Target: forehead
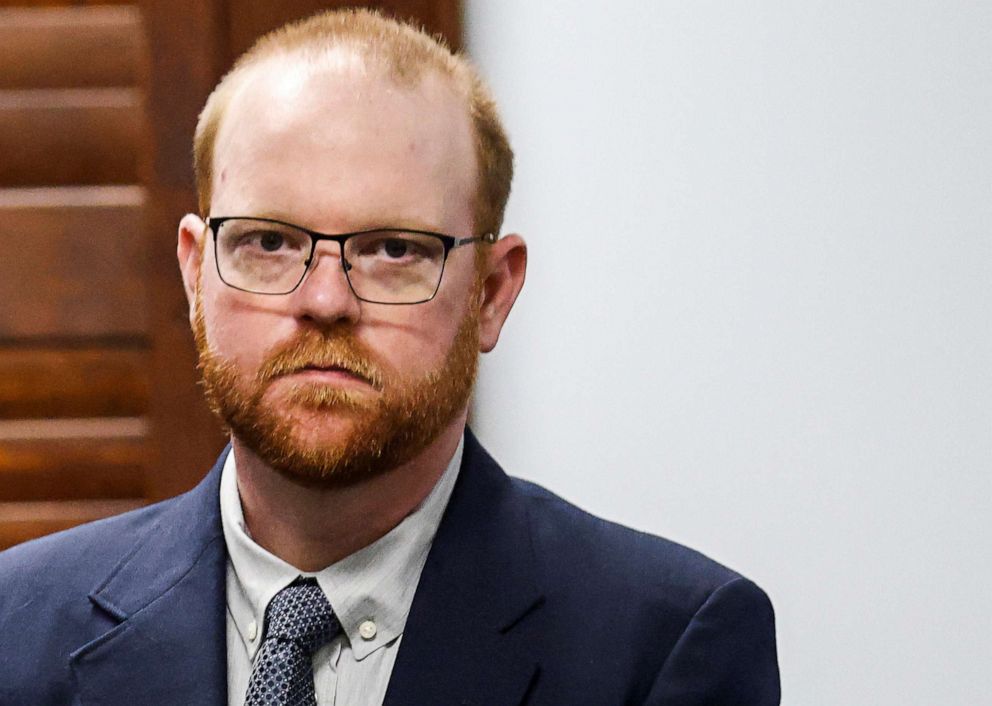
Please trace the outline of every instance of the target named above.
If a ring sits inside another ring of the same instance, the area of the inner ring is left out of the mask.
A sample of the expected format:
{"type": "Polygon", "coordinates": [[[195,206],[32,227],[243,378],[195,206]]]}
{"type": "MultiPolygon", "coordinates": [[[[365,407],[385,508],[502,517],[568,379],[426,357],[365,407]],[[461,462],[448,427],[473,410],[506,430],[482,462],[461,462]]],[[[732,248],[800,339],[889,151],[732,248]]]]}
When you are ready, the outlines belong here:
{"type": "Polygon", "coordinates": [[[231,93],[215,143],[213,215],[277,215],[301,219],[314,228],[336,228],[345,221],[382,225],[382,218],[413,220],[439,228],[470,213],[475,191],[476,169],[471,124],[465,98],[451,80],[429,70],[410,84],[400,84],[350,51],[340,50],[324,54],[318,62],[289,57],[272,58],[246,70],[231,93]]]}

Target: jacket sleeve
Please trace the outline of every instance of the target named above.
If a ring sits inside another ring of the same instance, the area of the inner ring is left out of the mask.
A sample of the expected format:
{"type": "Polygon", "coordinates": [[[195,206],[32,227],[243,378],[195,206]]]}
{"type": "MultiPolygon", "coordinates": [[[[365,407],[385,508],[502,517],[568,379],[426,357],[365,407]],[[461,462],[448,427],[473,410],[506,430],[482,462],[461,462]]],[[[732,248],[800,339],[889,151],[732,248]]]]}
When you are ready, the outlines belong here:
{"type": "Polygon", "coordinates": [[[693,616],[663,666],[645,702],[645,706],[777,706],[780,702],[780,686],[776,650],[774,613],[767,595],[757,586],[745,578],[736,578],[715,590],[693,616]]]}

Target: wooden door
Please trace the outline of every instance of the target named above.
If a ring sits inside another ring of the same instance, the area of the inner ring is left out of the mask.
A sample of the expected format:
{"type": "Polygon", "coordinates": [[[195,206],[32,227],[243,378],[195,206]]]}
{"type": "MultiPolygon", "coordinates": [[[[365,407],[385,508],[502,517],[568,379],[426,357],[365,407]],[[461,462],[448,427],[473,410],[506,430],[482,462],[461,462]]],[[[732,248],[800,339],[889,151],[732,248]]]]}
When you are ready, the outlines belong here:
{"type": "Polygon", "coordinates": [[[147,197],[138,174],[143,135],[142,37],[140,12],[135,6],[0,8],[0,244],[0,498],[0,548],[61,528],[135,507],[145,501],[144,479],[148,470],[151,340],[146,306],[144,213],[147,197]]]}

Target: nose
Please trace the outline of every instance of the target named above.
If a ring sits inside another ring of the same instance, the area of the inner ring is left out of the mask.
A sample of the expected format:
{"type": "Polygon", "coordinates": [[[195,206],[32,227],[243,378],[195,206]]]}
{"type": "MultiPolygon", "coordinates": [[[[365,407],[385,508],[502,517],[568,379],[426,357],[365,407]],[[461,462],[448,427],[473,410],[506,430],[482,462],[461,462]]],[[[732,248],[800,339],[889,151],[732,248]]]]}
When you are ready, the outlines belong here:
{"type": "Polygon", "coordinates": [[[322,242],[314,250],[313,259],[303,280],[297,289],[292,293],[294,313],[300,319],[311,321],[320,325],[328,325],[344,321],[356,324],[361,314],[361,303],[354,294],[349,284],[342,265],[340,249],[336,243],[322,242]]]}

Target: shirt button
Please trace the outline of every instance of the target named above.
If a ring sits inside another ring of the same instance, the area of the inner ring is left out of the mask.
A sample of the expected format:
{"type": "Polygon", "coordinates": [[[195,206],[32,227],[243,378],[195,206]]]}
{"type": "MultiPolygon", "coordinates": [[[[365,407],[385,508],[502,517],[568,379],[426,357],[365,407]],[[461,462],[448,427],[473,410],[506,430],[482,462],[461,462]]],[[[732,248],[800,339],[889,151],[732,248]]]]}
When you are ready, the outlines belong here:
{"type": "Polygon", "coordinates": [[[249,624],[247,630],[247,637],[250,642],[254,642],[258,635],[258,627],[257,622],[253,620],[249,624]]]}
{"type": "Polygon", "coordinates": [[[371,620],[366,620],[359,625],[359,635],[365,640],[371,640],[377,635],[377,625],[371,620]]]}

